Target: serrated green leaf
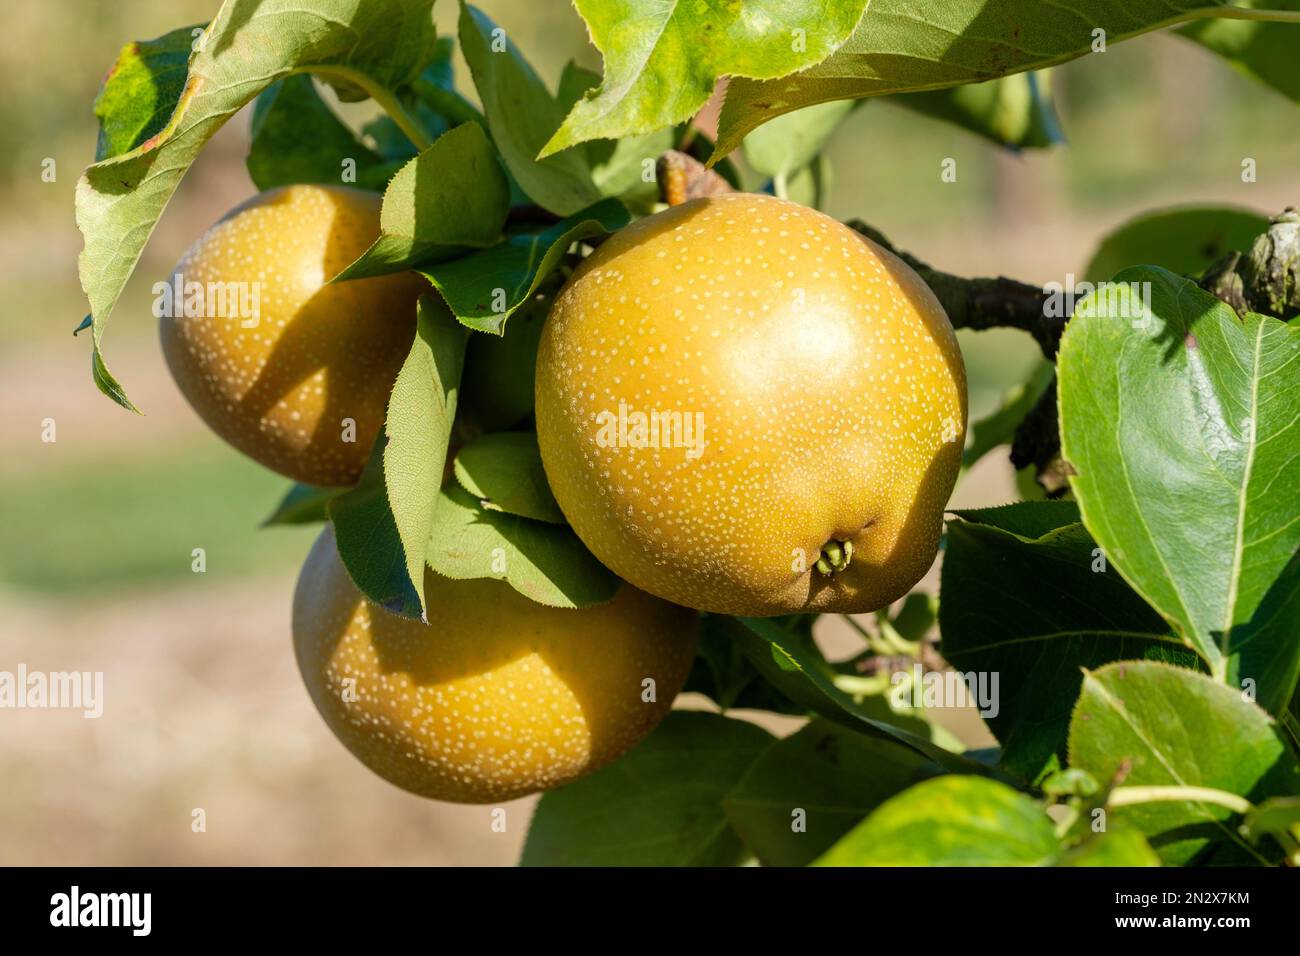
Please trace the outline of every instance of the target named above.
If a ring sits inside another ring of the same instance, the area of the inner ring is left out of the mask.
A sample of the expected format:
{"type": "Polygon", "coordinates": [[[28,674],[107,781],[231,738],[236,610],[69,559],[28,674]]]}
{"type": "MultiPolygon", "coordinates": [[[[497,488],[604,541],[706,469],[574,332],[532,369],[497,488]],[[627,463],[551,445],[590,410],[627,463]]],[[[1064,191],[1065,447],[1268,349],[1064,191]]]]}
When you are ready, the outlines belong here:
{"type": "Polygon", "coordinates": [[[664,4],[648,0],[575,0],[575,4],[605,62],[605,73],[601,89],[578,102],[540,154],[545,157],[587,140],[642,134],[673,125],[693,116],[708,100],[719,76],[762,78],[780,77],[824,60],[848,37],[866,5],[865,0],[756,0],[743,4],[664,4]]]}
{"type": "Polygon", "coordinates": [[[422,617],[427,621],[428,607],[424,595],[425,564],[439,488],[443,477],[458,398],[468,331],[453,320],[443,303],[432,295],[425,295],[419,301],[416,336],[412,348],[397,377],[388,406],[385,429],[388,440],[384,450],[384,475],[388,503],[393,515],[408,575],[420,600],[422,617]]]}
{"type": "Polygon", "coordinates": [[[438,298],[428,294],[420,299],[417,314],[417,332],[408,356],[399,372],[389,400],[385,428],[358,486],[330,500],[328,508],[341,558],[355,584],[372,601],[399,615],[428,621],[424,592],[424,564],[456,406],[467,333],[463,327],[453,321],[438,298]]]}
{"type": "Polygon", "coordinates": [[[296,75],[273,84],[255,101],[252,123],[252,139],[246,163],[250,176],[260,191],[296,183],[354,184],[361,188],[381,191],[401,163],[385,159],[361,142],[320,97],[309,75],[296,75]],[[349,159],[354,163],[355,180],[344,180],[345,164],[349,159]]]}
{"type": "Polygon", "coordinates": [[[1256,237],[1268,229],[1269,217],[1246,209],[1227,206],[1180,206],[1149,212],[1128,221],[1115,229],[1103,239],[1083,272],[1083,280],[1094,283],[1106,281],[1124,268],[1137,265],[1155,265],[1181,275],[1197,276],[1228,251],[1247,251],[1256,237]]]}
{"type": "Polygon", "coordinates": [[[94,112],[100,123],[95,159],[99,162],[132,150],[163,129],[172,113],[185,85],[189,61],[194,45],[205,26],[200,24],[173,30],[153,40],[128,43],[121,50],[94,102],[94,112]]]}
{"type": "Polygon", "coordinates": [[[1062,451],[1075,470],[1071,483],[1087,526],[1119,571],[1210,665],[1214,676],[1228,682],[1255,681],[1259,703],[1278,714],[1291,697],[1300,665],[1300,615],[1278,613],[1291,599],[1274,588],[1300,546],[1300,499],[1284,490],[1300,487],[1300,389],[1293,387],[1300,364],[1300,328],[1256,314],[1239,319],[1232,310],[1188,280],[1154,267],[1121,271],[1110,294],[1095,295],[1078,304],[1064,336],[1058,360],[1062,451]],[[1150,289],[1149,308],[1136,293],[1150,289]]]}
{"type": "Polygon", "coordinates": [[[913,0],[872,0],[851,36],[829,58],[797,74],[767,81],[739,78],[730,83],[720,118],[716,158],[736,149],[748,133],[777,116],[818,103],[942,88],[986,81],[1071,60],[1091,52],[1097,30],[1103,31],[1107,44],[1209,14],[1228,4],[1222,0],[1075,0],[1044,5],[1037,0],[978,0],[969,3],[921,4],[913,0]]]}
{"type": "Polygon", "coordinates": [[[763,865],[802,866],[811,863],[885,800],[925,777],[941,773],[940,768],[912,749],[884,739],[864,736],[827,721],[814,721],[796,733],[774,743],[763,752],[723,801],[729,823],[763,865]]]}
{"type": "MultiPolygon", "coordinates": [[[[1196,672],[1152,662],[1117,662],[1087,674],[1070,726],[1069,755],[1071,765],[1086,770],[1105,783],[1121,773],[1123,787],[1182,786],[1216,789],[1259,803],[1270,797],[1300,793],[1300,764],[1285,744],[1269,716],[1238,692],[1196,672]]],[[[1231,809],[1203,802],[1161,801],[1111,808],[1107,815],[1142,831],[1166,864],[1207,863],[1216,859],[1272,862],[1278,856],[1272,849],[1254,848],[1239,834],[1231,809]]]]}
{"type": "Polygon", "coordinates": [[[334,528],[340,559],[357,588],[371,601],[400,616],[416,619],[423,617],[423,598],[412,582],[406,563],[398,528],[386,494],[383,455],[386,438],[382,433],[377,439],[362,477],[356,486],[328,501],[327,511],[334,528]]]}
{"type": "Polygon", "coordinates": [[[950,522],[941,581],[940,626],[943,656],[960,672],[998,674],[993,711],[984,718],[1003,748],[1001,764],[1020,779],[1032,782],[1064,758],[1071,712],[1082,682],[1082,670],[1117,660],[1150,657],[1194,666],[1197,656],[1170,635],[1168,626],[1110,566],[1099,572],[1095,543],[1080,523],[1050,528],[1072,516],[1077,520],[1077,510],[1063,502],[1034,502],[964,514],[988,523],[950,522]]]}
{"type": "Polygon", "coordinates": [[[427,562],[435,572],[454,579],[489,578],[504,580],[525,596],[541,604],[559,607],[585,607],[611,600],[621,581],[596,560],[568,527],[538,521],[484,508],[470,493],[458,486],[448,486],[440,492],[430,535],[427,562]]]}
{"type": "Polygon", "coordinates": [[[647,739],[615,762],[571,784],[543,795],[534,813],[521,860],[521,866],[723,866],[739,864],[744,858],[744,847],[728,825],[721,802],[753,760],[772,742],[771,734],[751,723],[710,713],[672,712],[647,739]]]}
{"type": "Polygon", "coordinates": [[[455,458],[455,474],[462,487],[476,498],[484,508],[555,524],[566,524],[566,520],[551,492],[543,468],[535,434],[531,432],[499,432],[481,436],[462,448],[455,458]]]}
{"type": "Polygon", "coordinates": [[[585,155],[578,151],[542,159],[537,154],[563,118],[563,110],[516,46],[485,13],[462,2],[459,24],[460,45],[472,74],[492,136],[510,173],[532,201],[558,215],[568,216],[602,198],[592,179],[585,155]]]}
{"type": "Polygon", "coordinates": [[[503,241],[480,252],[444,262],[427,265],[418,270],[441,292],[459,321],[478,331],[500,334],[510,316],[529,300],[543,280],[558,266],[564,254],[574,242],[590,237],[607,235],[625,226],[629,220],[628,212],[617,199],[605,199],[593,206],[540,231],[514,233],[503,241]]]}
{"type": "Polygon", "coordinates": [[[462,255],[474,249],[486,248],[499,241],[509,207],[509,187],[486,133],[475,123],[466,123],[444,134],[434,144],[401,167],[385,190],[380,220],[381,235],[366,252],[331,281],[345,281],[404,271],[415,265],[462,255]]]}
{"type": "Polygon", "coordinates": [[[1060,849],[1051,821],[1038,803],[998,782],[975,776],[947,775],[919,783],[884,803],[814,863],[818,866],[1041,866],[1053,863],[1060,849]]]}
{"type": "MultiPolygon", "coordinates": [[[[136,410],[104,362],[101,349],[104,327],[165,206],[199,151],[225,122],[269,85],[296,72],[312,72],[328,80],[344,81],[386,96],[411,79],[428,58],[434,42],[430,0],[372,0],[361,5],[350,0],[264,0],[256,5],[226,0],[201,38],[200,48],[190,60],[188,76],[163,127],[132,149],[91,165],[79,180],[76,192],[77,224],[86,242],[79,258],[79,275],[92,312],[92,373],[102,392],[130,410],[136,410]]],[[[110,127],[117,119],[100,117],[110,127]]],[[[166,110],[160,101],[154,111],[166,110]]]]}

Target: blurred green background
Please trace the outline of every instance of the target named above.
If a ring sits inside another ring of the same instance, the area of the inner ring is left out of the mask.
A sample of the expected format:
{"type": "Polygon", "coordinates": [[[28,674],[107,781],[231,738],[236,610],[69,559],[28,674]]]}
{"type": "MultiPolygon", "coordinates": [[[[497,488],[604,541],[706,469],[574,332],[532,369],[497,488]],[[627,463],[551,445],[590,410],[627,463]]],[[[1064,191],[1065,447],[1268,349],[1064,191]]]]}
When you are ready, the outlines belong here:
{"type": "MultiPolygon", "coordinates": [[[[88,308],[77,283],[73,191],[81,168],[91,160],[97,132],[91,102],[121,44],[210,18],[217,0],[48,0],[0,5],[0,57],[3,202],[0,206],[0,399],[0,474],[5,548],[0,549],[0,666],[58,658],[60,638],[105,661],[137,660],[143,671],[120,679],[152,707],[118,743],[87,742],[79,725],[58,759],[126,762],[140,773],[139,726],[158,734],[153,760],[173,746],[203,764],[194,779],[251,815],[257,803],[244,789],[222,791],[211,765],[226,744],[234,761],[262,760],[248,779],[288,787],[280,773],[305,746],[342,760],[315,725],[287,660],[287,616],[294,575],[315,529],[257,529],[288,484],[225,447],[199,424],[169,381],[158,347],[147,291],[204,228],[254,191],[244,168],[248,111],[227,124],[188,175],[152,239],[104,338],[109,363],[146,415],[133,417],[99,394],[90,380],[88,340],[70,335],[88,308]],[[197,699],[188,728],[208,741],[196,757],[193,739],[168,741],[168,699],[197,699]],[[163,690],[153,654],[166,656],[175,684],[163,690]],[[206,574],[190,570],[195,546],[207,550],[206,574]],[[42,162],[57,163],[57,181],[42,182],[42,162]],[[55,423],[57,442],[40,440],[47,419],[55,423]],[[112,645],[84,645],[107,631],[115,635],[112,645]],[[277,719],[296,728],[276,738],[277,719]]],[[[828,212],[865,219],[901,247],[952,273],[1060,282],[1083,268],[1100,237],[1137,213],[1171,204],[1225,202],[1272,213],[1295,201],[1300,152],[1295,106],[1182,38],[1159,34],[1133,40],[1052,71],[1066,145],[1017,155],[882,100],[853,112],[828,149],[834,176],[828,212]],[[958,181],[941,183],[938,166],[946,156],[958,160],[958,181]],[[1258,161],[1259,182],[1241,183],[1242,158],[1258,161]]],[[[156,806],[102,811],[128,828],[146,863],[185,859],[257,861],[259,852],[310,862],[347,852],[347,862],[504,862],[515,843],[463,843],[451,824],[431,850],[423,803],[392,792],[381,843],[338,850],[327,835],[209,844],[196,857],[170,837],[148,838],[160,817],[195,805],[182,776],[171,780],[156,806]]],[[[600,69],[577,14],[564,2],[485,0],[480,5],[509,32],[550,84],[570,58],[600,69]]],[[[1037,363],[1035,346],[1016,332],[964,335],[974,418],[986,412],[1037,363]]],[[[84,862],[85,843],[35,843],[23,813],[57,812],[64,787],[52,769],[47,782],[0,800],[0,863],[40,856],[84,862]]],[[[964,505],[1001,503],[1014,493],[1004,449],[994,453],[957,493],[964,505]]],[[[362,770],[342,784],[311,764],[291,785],[328,777],[331,797],[318,796],[313,814],[343,813],[376,784],[362,770]]],[[[34,742],[2,722],[10,763],[49,770],[48,745],[34,742]]],[[[79,803],[70,811],[105,848],[102,862],[130,862],[130,853],[92,824],[96,811],[79,803]]],[[[441,32],[454,34],[456,6],[440,0],[435,11],[441,32]]],[[[457,62],[462,91],[474,97],[463,62],[457,62]]]]}

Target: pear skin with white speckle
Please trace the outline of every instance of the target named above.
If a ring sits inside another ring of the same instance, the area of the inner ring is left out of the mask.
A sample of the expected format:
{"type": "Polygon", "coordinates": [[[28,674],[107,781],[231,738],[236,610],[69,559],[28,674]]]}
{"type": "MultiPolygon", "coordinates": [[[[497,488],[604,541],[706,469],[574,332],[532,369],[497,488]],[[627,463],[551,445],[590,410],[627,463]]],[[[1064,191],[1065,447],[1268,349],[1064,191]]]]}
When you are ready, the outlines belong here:
{"type": "Polygon", "coordinates": [[[328,285],[329,281],[362,254],[379,235],[380,196],[367,191],[337,186],[297,185],[265,191],[233,210],[196,241],[173,269],[172,285],[183,290],[159,319],[163,354],[182,395],[216,434],[260,464],[297,481],[319,486],[348,486],[358,481],[384,420],[389,393],[414,338],[417,298],[428,286],[412,272],[328,285]]]}
{"type": "Polygon", "coordinates": [[[330,729],[353,755],[382,778],[411,792],[434,799],[462,803],[494,803],[563,785],[619,757],[650,733],[668,711],[691,670],[700,622],[696,612],[664,602],[625,584],[608,604],[575,610],[540,606],[502,582],[489,579],[451,580],[427,571],[425,586],[430,624],[395,616],[366,600],[350,579],[338,555],[332,530],[328,526],[313,546],[299,579],[292,608],[295,655],[310,696],[330,729]]]}
{"type": "Polygon", "coordinates": [[[541,457],[553,494],[576,533],[600,560],[625,580],[668,601],[712,612],[759,616],[806,612],[853,613],[879,609],[907,593],[929,568],[937,552],[944,509],[958,474],[967,420],[965,371],[954,331],[942,307],[922,279],[900,259],[828,216],[777,197],[738,193],[690,201],[632,224],[602,244],[583,262],[556,297],[542,335],[536,374],[536,420],[541,457]]]}

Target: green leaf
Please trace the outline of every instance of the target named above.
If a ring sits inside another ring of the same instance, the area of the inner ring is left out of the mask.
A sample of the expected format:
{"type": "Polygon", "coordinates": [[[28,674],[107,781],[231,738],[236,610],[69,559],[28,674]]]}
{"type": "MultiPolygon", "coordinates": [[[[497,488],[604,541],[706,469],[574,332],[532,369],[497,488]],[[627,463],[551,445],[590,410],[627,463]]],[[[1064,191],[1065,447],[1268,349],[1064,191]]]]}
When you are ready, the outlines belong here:
{"type": "MultiPolygon", "coordinates": [[[[435,40],[429,0],[374,0],[360,5],[352,0],[264,0],[256,4],[226,0],[204,34],[166,124],[134,148],[88,167],[76,188],[77,223],[86,241],[79,259],[80,281],[92,308],[92,373],[99,389],[129,410],[136,410],[104,362],[101,349],[104,327],[161,214],[190,164],[221,125],[268,86],[292,73],[308,71],[328,79],[363,85],[374,94],[388,98],[426,62],[435,40]]],[[[135,114],[119,95],[101,102],[101,121],[107,129],[118,127],[117,108],[135,114]]],[[[114,145],[131,140],[129,133],[113,132],[114,145]]],[[[124,120],[122,126],[150,128],[136,119],[124,120]]],[[[168,111],[161,99],[151,109],[168,111]]]]}
{"type": "Polygon", "coordinates": [[[940,768],[908,747],[887,740],[860,735],[830,722],[814,721],[800,731],[767,747],[724,801],[728,821],[762,864],[778,866],[805,866],[813,861],[883,802],[924,777],[940,773],[940,768]]]}
{"type": "Polygon", "coordinates": [[[1054,865],[1068,867],[1157,867],[1161,865],[1160,858],[1150,846],[1140,832],[1128,827],[1118,826],[1094,836],[1084,843],[1066,852],[1054,865]]]}
{"type": "Polygon", "coordinates": [[[867,4],[862,0],[758,0],[742,4],[665,4],[647,0],[574,0],[605,63],[604,81],[599,91],[579,101],[541,153],[544,157],[585,141],[602,138],[616,139],[668,127],[691,117],[706,103],[719,76],[763,78],[781,77],[825,59],[849,36],[867,4]]]}
{"type": "Polygon", "coordinates": [[[424,570],[439,488],[442,482],[456,409],[468,331],[453,321],[445,306],[435,296],[427,295],[420,298],[415,341],[393,387],[386,418],[387,444],[384,451],[385,485],[405,559],[406,570],[420,600],[423,619],[427,620],[428,605],[424,598],[424,570]]]}
{"type": "Polygon", "coordinates": [[[606,199],[541,231],[515,233],[503,241],[483,251],[448,261],[424,266],[419,270],[442,294],[461,323],[476,330],[500,334],[509,316],[529,300],[540,284],[559,264],[565,252],[575,241],[614,232],[629,222],[628,212],[617,199],[606,199]]]}
{"type": "Polygon", "coordinates": [[[1251,840],[1258,841],[1263,835],[1275,835],[1282,838],[1300,842],[1300,796],[1270,797],[1247,814],[1244,823],[1246,834],[1251,840]]]}
{"type": "Polygon", "coordinates": [[[1051,821],[1038,803],[1002,784],[977,776],[947,775],[921,782],[884,803],[815,862],[819,866],[1031,866],[1052,864],[1060,846],[1051,821]]]}
{"type": "Polygon", "coordinates": [[[719,616],[719,620],[762,676],[785,696],[813,712],[856,731],[900,742],[948,769],[973,770],[970,762],[948,752],[925,737],[903,730],[860,705],[834,685],[829,667],[818,653],[809,636],[788,629],[775,619],[719,616]]]}
{"type": "Polygon", "coordinates": [[[543,795],[534,813],[521,860],[521,866],[724,866],[739,864],[745,856],[741,841],[728,826],[721,802],[748,767],[773,740],[770,734],[753,724],[711,713],[672,712],[647,739],[615,762],[571,784],[543,795]]]}
{"type": "Polygon", "coordinates": [[[825,155],[820,155],[807,165],[798,170],[782,184],[780,180],[774,182],[774,193],[793,202],[823,211],[828,205],[833,176],[830,161],[825,155]]]}
{"type": "Polygon", "coordinates": [[[401,163],[387,160],[361,142],[348,126],[341,121],[319,95],[310,76],[296,75],[275,83],[259,96],[255,102],[252,123],[252,141],[246,163],[251,178],[260,191],[295,183],[346,183],[381,191],[401,163]],[[344,180],[346,160],[355,162],[355,180],[344,180]]]}
{"type": "Polygon", "coordinates": [[[1056,370],[1052,364],[1044,361],[1040,363],[1026,382],[1011,389],[1007,392],[998,410],[971,425],[962,458],[962,469],[968,469],[994,448],[1011,442],[1018,427],[1052,382],[1056,370]]]}
{"type": "Polygon", "coordinates": [[[1080,517],[1077,504],[1067,500],[1046,500],[1030,502],[1018,502],[1001,506],[976,509],[961,509],[950,512],[969,523],[1005,531],[1027,541],[1033,541],[1059,529],[1063,529],[1079,523],[1080,517]]]}
{"type": "MultiPolygon", "coordinates": [[[[638,136],[631,136],[616,140],[591,140],[582,147],[591,171],[592,181],[602,195],[619,198],[626,206],[648,216],[659,199],[659,189],[654,167],[658,158],[675,147],[686,134],[685,126],[668,127],[638,136]]],[[[565,66],[561,76],[557,99],[566,114],[586,92],[599,86],[600,76],[571,62],[565,66]]]]}
{"type": "MultiPolygon", "coordinates": [[[[892,617],[891,624],[899,635],[908,641],[919,641],[926,637],[936,622],[938,601],[925,592],[916,591],[907,595],[897,614],[892,617]]],[[[876,612],[878,617],[887,611],[876,612]]]]}
{"type": "Polygon", "coordinates": [[[1256,237],[1268,229],[1269,217],[1245,209],[1227,206],[1181,206],[1146,213],[1126,222],[1104,238],[1083,273],[1083,280],[1094,283],[1108,280],[1122,269],[1139,264],[1159,266],[1180,275],[1197,276],[1227,252],[1248,250],[1256,237]]]}
{"type": "Polygon", "coordinates": [[[1064,758],[1071,712],[1082,682],[1082,670],[1117,660],[1149,657],[1194,666],[1197,656],[1169,635],[1168,624],[1135,593],[1112,567],[1097,573],[1096,545],[1080,523],[1048,528],[1078,512],[1066,503],[1041,501],[963,514],[974,520],[949,522],[941,582],[940,625],[943,656],[960,672],[997,674],[994,712],[984,718],[1003,748],[1001,764],[1020,779],[1033,782],[1064,758]]]}
{"type": "Polygon", "coordinates": [[[556,524],[566,524],[566,520],[550,490],[542,464],[535,432],[499,432],[482,436],[461,449],[455,460],[455,476],[462,486],[476,498],[484,508],[556,524]]]}
{"type": "Polygon", "coordinates": [[[802,716],[807,711],[785,697],[763,678],[731,636],[726,617],[702,613],[700,623],[700,634],[695,660],[683,691],[701,694],[716,702],[723,711],[734,708],[763,710],[802,716]]]}
{"type": "Polygon", "coordinates": [[[280,525],[296,525],[328,521],[328,512],[327,508],[329,501],[343,492],[338,488],[327,488],[294,483],[277,506],[273,513],[263,521],[261,527],[280,525]]]}
{"type": "Polygon", "coordinates": [[[471,335],[463,381],[462,414],[482,432],[506,430],[518,425],[533,412],[537,350],[549,307],[550,299],[535,296],[518,309],[501,335],[471,335]]]}
{"type": "Polygon", "coordinates": [[[920,5],[913,0],[872,0],[849,39],[824,61],[793,76],[767,80],[735,79],[730,83],[721,116],[715,158],[734,150],[748,133],[777,116],[818,103],[972,84],[1064,62],[1091,52],[1095,30],[1104,30],[1107,44],[1201,16],[1227,4],[1216,0],[1071,0],[1044,5],[1038,0],[978,0],[974,2],[920,5]]]}
{"type": "Polygon", "coordinates": [[[471,249],[489,247],[499,240],[509,207],[509,187],[486,133],[475,123],[467,123],[448,132],[398,171],[385,190],[380,219],[381,235],[366,252],[331,281],[345,281],[403,271],[421,263],[462,255],[471,249]]]}
{"type": "Polygon", "coordinates": [[[784,115],[747,136],[744,142],[744,156],[749,165],[762,175],[776,179],[786,180],[813,161],[822,151],[839,125],[853,109],[855,104],[849,101],[837,101],[811,107],[784,115]]]}
{"type": "Polygon", "coordinates": [[[460,45],[472,74],[492,135],[509,171],[532,201],[558,215],[570,215],[600,199],[584,154],[578,151],[543,159],[537,155],[563,118],[563,110],[513,42],[483,12],[462,2],[459,24],[460,45]]]}
{"type": "Polygon", "coordinates": [[[1021,73],[986,82],[899,95],[892,102],[927,116],[955,124],[995,143],[1015,150],[1053,146],[1064,141],[1050,93],[1049,72],[1043,71],[1021,73]]]}
{"type": "Polygon", "coordinates": [[[398,528],[386,493],[383,451],[387,437],[379,435],[362,477],[355,487],[331,499],[327,506],[328,515],[334,527],[339,555],[350,577],[367,599],[398,615],[414,619],[422,618],[423,597],[412,582],[406,563],[398,528]]]}
{"type": "Polygon", "coordinates": [[[340,558],[359,589],[372,600],[402,615],[428,621],[424,590],[424,566],[446,460],[468,332],[452,320],[438,298],[428,294],[420,299],[417,315],[417,330],[412,348],[397,377],[388,405],[385,431],[358,487],[330,501],[328,511],[334,523],[340,558]]]}
{"type": "MultiPolygon", "coordinates": [[[[1264,22],[1235,19],[1215,19],[1189,25],[1179,29],[1179,33],[1223,57],[1242,73],[1273,88],[1294,101],[1300,102],[1300,59],[1295,52],[1300,39],[1300,27],[1293,23],[1264,22]]],[[[1300,3],[1295,0],[1240,0],[1235,5],[1248,8],[1293,11],[1300,10],[1300,3]]]]}
{"type": "Polygon", "coordinates": [[[486,509],[464,488],[447,486],[440,492],[430,535],[427,563],[436,572],[452,579],[491,578],[506,581],[523,595],[539,603],[559,607],[585,607],[610,601],[621,581],[592,556],[570,528],[486,509]]]}
{"type": "MultiPolygon", "coordinates": [[[[1124,769],[1123,787],[1186,786],[1222,790],[1259,803],[1269,797],[1300,793],[1300,764],[1281,739],[1271,718],[1239,693],[1192,671],[1153,662],[1121,662],[1088,673],[1070,727],[1069,753],[1071,765],[1089,771],[1099,781],[1111,781],[1124,769]]],[[[1108,815],[1145,833],[1165,864],[1205,863],[1221,857],[1267,862],[1273,857],[1249,846],[1226,807],[1198,802],[1162,801],[1111,808],[1108,815]]]]}
{"type": "Polygon", "coordinates": [[[185,86],[189,60],[197,38],[203,32],[204,24],[175,29],[153,40],[128,43],[121,50],[94,102],[94,112],[100,123],[95,159],[99,162],[132,150],[164,128],[185,86]]]}
{"type": "Polygon", "coordinates": [[[1300,615],[1277,613],[1290,599],[1271,590],[1300,547],[1300,499],[1286,490],[1300,487],[1300,390],[1293,387],[1300,354],[1300,328],[1254,314],[1241,319],[1227,306],[1189,281],[1154,267],[1121,271],[1109,292],[1080,301],[1065,333],[1058,359],[1062,451],[1075,470],[1071,483],[1087,526],[1119,571],[1211,666],[1211,672],[1224,681],[1255,680],[1261,705],[1277,714],[1290,698],[1300,660],[1300,615]],[[1149,288],[1149,307],[1136,293],[1149,288]]]}

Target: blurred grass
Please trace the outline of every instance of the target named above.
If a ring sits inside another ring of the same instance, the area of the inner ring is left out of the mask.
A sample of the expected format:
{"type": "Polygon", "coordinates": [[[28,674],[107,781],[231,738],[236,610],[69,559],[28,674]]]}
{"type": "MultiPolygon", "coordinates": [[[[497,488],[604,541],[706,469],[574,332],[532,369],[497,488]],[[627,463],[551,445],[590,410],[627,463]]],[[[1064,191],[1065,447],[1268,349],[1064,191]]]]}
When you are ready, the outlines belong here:
{"type": "Polygon", "coordinates": [[[288,487],[288,481],[269,472],[217,442],[205,438],[143,453],[137,449],[81,460],[74,469],[57,466],[32,469],[5,483],[5,536],[19,546],[0,548],[0,580],[11,588],[76,600],[93,600],[115,592],[203,579],[234,580],[294,565],[302,560],[318,529],[314,527],[257,529],[288,487]],[[192,549],[206,549],[206,572],[200,575],[191,570],[192,549]]]}

